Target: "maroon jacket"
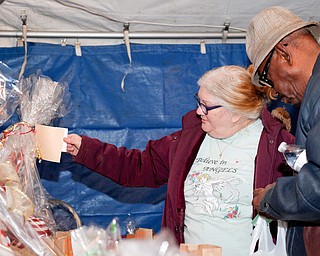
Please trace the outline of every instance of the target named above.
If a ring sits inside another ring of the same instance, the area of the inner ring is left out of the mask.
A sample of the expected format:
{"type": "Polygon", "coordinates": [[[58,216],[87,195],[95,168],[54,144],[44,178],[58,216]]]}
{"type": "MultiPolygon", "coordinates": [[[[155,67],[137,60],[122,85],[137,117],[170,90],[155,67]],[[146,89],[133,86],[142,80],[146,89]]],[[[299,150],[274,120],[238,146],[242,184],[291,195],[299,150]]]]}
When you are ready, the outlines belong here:
{"type": "MultiPolygon", "coordinates": [[[[183,244],[184,240],[184,219],[185,213],[184,182],[194,160],[205,135],[201,128],[201,121],[194,110],[184,116],[182,122],[182,129],[158,140],[150,140],[147,145],[144,151],[133,149],[129,150],[124,147],[118,148],[111,144],[105,143],[82,135],[82,143],[78,155],[73,159],[78,163],[82,164],[88,168],[107,177],[124,186],[147,187],[158,187],[167,183],[167,191],[164,211],[163,215],[162,226],[172,230],[178,242],[183,244]]],[[[274,119],[268,111],[264,110],[262,114],[262,120],[264,127],[260,140],[256,159],[256,163],[254,183],[255,188],[262,187],[273,182],[283,174],[277,171],[280,164],[284,162],[282,155],[277,150],[278,145],[283,141],[293,144],[294,138],[291,134],[287,132],[282,124],[274,119]]]]}

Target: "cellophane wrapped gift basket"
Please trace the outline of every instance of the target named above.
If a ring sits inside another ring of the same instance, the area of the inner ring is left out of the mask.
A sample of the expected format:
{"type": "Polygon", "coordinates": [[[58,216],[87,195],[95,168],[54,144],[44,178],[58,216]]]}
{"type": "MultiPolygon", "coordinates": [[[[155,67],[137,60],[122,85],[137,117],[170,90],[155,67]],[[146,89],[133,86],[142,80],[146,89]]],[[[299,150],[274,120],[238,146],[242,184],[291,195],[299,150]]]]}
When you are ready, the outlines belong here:
{"type": "Polygon", "coordinates": [[[40,75],[32,75],[28,78],[14,79],[13,73],[10,68],[3,63],[0,63],[0,89],[1,117],[0,124],[2,125],[16,112],[21,120],[1,132],[0,155],[0,224],[1,240],[0,255],[63,255],[63,252],[57,251],[54,245],[54,238],[56,231],[56,224],[48,200],[48,196],[41,182],[36,165],[37,157],[41,159],[41,153],[37,149],[35,138],[35,124],[49,125],[54,118],[60,117],[66,114],[66,108],[63,102],[68,93],[67,85],[53,81],[48,77],[40,75]]]}

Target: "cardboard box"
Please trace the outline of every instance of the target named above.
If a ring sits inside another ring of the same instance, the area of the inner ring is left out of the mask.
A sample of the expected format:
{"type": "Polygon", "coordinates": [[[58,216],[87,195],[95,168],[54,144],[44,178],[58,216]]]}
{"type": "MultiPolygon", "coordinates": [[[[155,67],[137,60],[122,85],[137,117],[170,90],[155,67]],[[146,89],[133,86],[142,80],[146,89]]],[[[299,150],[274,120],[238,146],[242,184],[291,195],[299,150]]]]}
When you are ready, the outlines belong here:
{"type": "MultiPolygon", "coordinates": [[[[71,236],[70,232],[56,232],[56,233],[53,238],[51,237],[45,237],[41,238],[44,244],[48,245],[48,250],[51,250],[52,254],[52,255],[59,256],[74,256],[73,254],[71,240],[71,236]]],[[[31,249],[25,247],[23,248],[19,248],[14,246],[10,246],[14,256],[36,256],[38,255],[31,250],[31,249]]]]}
{"type": "Polygon", "coordinates": [[[154,235],[154,231],[153,229],[141,228],[137,228],[135,232],[135,234],[130,234],[126,235],[126,239],[139,239],[146,240],[153,239],[154,235]]]}
{"type": "Polygon", "coordinates": [[[210,244],[180,244],[180,252],[184,253],[188,253],[188,255],[193,256],[222,256],[222,248],[219,246],[214,245],[210,244]]]}
{"type": "Polygon", "coordinates": [[[54,251],[58,254],[56,255],[69,256],[74,256],[73,253],[71,235],[71,231],[57,231],[54,238],[54,251]]]}

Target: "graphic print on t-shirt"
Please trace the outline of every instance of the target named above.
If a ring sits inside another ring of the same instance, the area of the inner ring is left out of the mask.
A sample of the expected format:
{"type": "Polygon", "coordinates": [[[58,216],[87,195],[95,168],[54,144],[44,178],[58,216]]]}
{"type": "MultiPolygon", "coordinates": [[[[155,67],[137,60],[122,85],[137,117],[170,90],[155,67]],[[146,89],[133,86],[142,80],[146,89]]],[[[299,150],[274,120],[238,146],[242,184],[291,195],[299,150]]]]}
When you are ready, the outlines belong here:
{"type": "Polygon", "coordinates": [[[186,181],[188,185],[189,189],[191,189],[188,194],[191,193],[195,201],[199,201],[196,205],[202,209],[207,214],[213,217],[217,211],[223,214],[222,218],[237,218],[241,213],[237,204],[239,200],[240,191],[239,191],[238,187],[242,182],[241,178],[236,176],[237,172],[238,172],[237,163],[229,164],[224,160],[212,160],[209,158],[203,159],[199,158],[194,161],[196,162],[201,162],[202,170],[195,170],[189,173],[186,181]]]}

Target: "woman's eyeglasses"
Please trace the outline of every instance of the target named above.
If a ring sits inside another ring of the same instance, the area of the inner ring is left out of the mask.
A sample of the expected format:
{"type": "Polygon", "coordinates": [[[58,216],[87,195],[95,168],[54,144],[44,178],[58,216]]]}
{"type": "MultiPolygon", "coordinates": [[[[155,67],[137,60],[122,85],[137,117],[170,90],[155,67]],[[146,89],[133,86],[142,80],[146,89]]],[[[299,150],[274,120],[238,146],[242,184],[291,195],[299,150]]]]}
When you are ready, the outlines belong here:
{"type": "Polygon", "coordinates": [[[198,94],[197,92],[194,96],[195,99],[197,103],[198,107],[200,107],[201,111],[206,115],[207,115],[209,110],[217,109],[218,108],[222,107],[221,105],[211,106],[206,106],[205,104],[201,103],[199,96],[198,98],[198,94]]]}

